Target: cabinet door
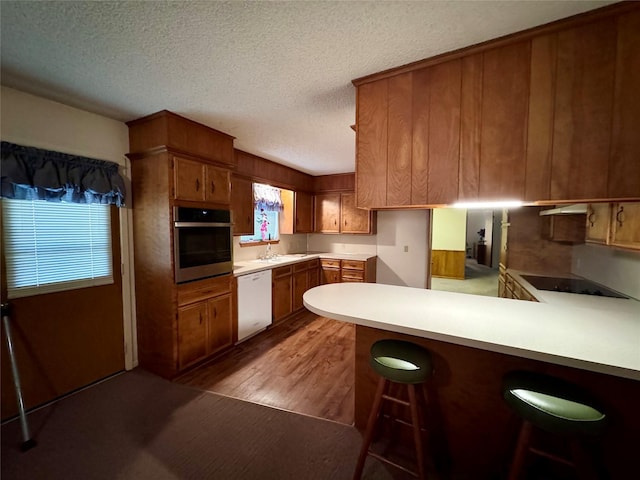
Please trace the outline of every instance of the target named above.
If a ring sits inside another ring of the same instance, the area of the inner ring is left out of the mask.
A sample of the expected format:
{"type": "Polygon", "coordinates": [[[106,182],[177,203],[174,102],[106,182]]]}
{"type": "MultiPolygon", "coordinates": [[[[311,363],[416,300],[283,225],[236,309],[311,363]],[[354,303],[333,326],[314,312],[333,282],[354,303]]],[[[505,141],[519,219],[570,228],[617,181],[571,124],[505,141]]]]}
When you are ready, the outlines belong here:
{"type": "Polygon", "coordinates": [[[295,192],[295,216],[294,233],[313,233],[313,217],[314,213],[313,208],[313,197],[311,194],[303,192],[295,192]]]}
{"type": "Polygon", "coordinates": [[[480,141],[479,197],[484,200],[493,200],[520,199],[524,198],[526,135],[527,130],[530,59],[530,42],[521,42],[487,50],[483,55],[482,86],[482,103],[480,141]]]}
{"type": "Polygon", "coordinates": [[[190,160],[178,157],[174,157],[174,197],[179,200],[200,201],[205,201],[205,183],[204,164],[200,162],[190,160]]]}
{"type": "Polygon", "coordinates": [[[320,194],[315,196],[315,218],[316,232],[321,233],[340,233],[340,193],[335,194],[320,194]]]}
{"type": "Polygon", "coordinates": [[[640,152],[640,136],[638,132],[638,120],[640,116],[640,96],[637,89],[640,84],[640,19],[640,11],[637,10],[618,17],[615,85],[613,111],[611,154],[609,165],[608,186],[608,198],[624,198],[637,197],[640,190],[640,161],[638,161],[638,152],[640,152]]]}
{"type": "Polygon", "coordinates": [[[609,243],[610,228],[611,222],[611,204],[607,203],[603,203],[599,204],[589,204],[586,219],[586,229],[585,240],[590,243],[607,244],[609,243]]]}
{"type": "Polygon", "coordinates": [[[412,128],[412,92],[413,74],[411,72],[393,76],[388,79],[388,87],[387,136],[388,140],[387,153],[386,206],[392,206],[410,205],[411,201],[411,189],[407,187],[411,184],[412,128]]]}
{"type": "Polygon", "coordinates": [[[288,275],[273,279],[273,318],[274,322],[278,321],[290,314],[292,311],[292,275],[288,275]]]}
{"type": "Polygon", "coordinates": [[[557,43],[557,77],[555,94],[551,188],[551,199],[565,200],[578,199],[598,199],[607,198],[607,175],[611,144],[612,111],[616,54],[616,29],[614,17],[559,32],[557,43]]]}
{"type": "Polygon", "coordinates": [[[229,170],[209,165],[205,165],[206,175],[205,200],[212,203],[229,204],[230,202],[230,174],[229,170]]]}
{"type": "Polygon", "coordinates": [[[341,279],[340,278],[340,269],[324,268],[323,266],[322,271],[322,284],[340,283],[341,279]]]}
{"type": "Polygon", "coordinates": [[[532,201],[550,198],[551,159],[552,149],[554,106],[554,98],[556,75],[557,47],[557,35],[554,33],[535,37],[531,40],[531,63],[526,159],[525,200],[532,201]]]}
{"type": "Polygon", "coordinates": [[[252,182],[244,178],[233,177],[232,182],[231,201],[231,205],[233,216],[233,235],[252,235],[254,232],[254,208],[252,182]]]}
{"type": "Polygon", "coordinates": [[[232,313],[232,298],[231,294],[227,294],[208,300],[207,304],[208,312],[208,354],[212,354],[227,347],[231,346],[233,342],[232,313]]]}
{"type": "Polygon", "coordinates": [[[361,207],[375,207],[386,206],[388,137],[388,79],[377,81],[360,85],[357,89],[357,104],[356,115],[357,119],[356,140],[356,183],[357,205],[361,207]]]}
{"type": "Polygon", "coordinates": [[[341,196],[341,225],[340,227],[341,233],[358,233],[367,234],[371,233],[371,212],[367,210],[357,208],[355,204],[355,193],[343,193],[341,196]]]}
{"type": "MultiPolygon", "coordinates": [[[[461,60],[457,59],[413,72],[413,127],[411,169],[411,205],[454,203],[458,197],[458,181],[460,148],[461,78],[461,60]]],[[[399,187],[408,192],[408,182],[399,187]]]]}
{"type": "Polygon", "coordinates": [[[181,369],[207,356],[207,305],[205,301],[178,308],[178,368],[181,369]]]}
{"type": "Polygon", "coordinates": [[[303,295],[305,291],[309,288],[309,282],[307,269],[293,274],[293,312],[303,308],[303,295]]]}
{"type": "Polygon", "coordinates": [[[611,245],[634,249],[640,249],[640,202],[634,203],[619,203],[613,204],[612,222],[611,245]]]}
{"type": "Polygon", "coordinates": [[[320,285],[320,270],[318,266],[319,265],[314,265],[313,267],[308,270],[308,288],[310,289],[320,285]]]}

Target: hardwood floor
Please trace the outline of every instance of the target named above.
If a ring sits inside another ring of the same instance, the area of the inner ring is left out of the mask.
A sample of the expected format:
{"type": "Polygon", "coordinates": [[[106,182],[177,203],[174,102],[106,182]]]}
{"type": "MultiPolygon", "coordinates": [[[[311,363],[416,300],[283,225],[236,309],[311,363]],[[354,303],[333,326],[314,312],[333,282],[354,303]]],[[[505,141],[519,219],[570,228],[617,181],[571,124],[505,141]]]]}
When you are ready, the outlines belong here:
{"type": "Polygon", "coordinates": [[[225,355],[179,377],[175,381],[182,384],[244,400],[352,425],[354,418],[355,351],[355,325],[318,316],[306,310],[294,318],[277,325],[240,344],[225,355]]]}

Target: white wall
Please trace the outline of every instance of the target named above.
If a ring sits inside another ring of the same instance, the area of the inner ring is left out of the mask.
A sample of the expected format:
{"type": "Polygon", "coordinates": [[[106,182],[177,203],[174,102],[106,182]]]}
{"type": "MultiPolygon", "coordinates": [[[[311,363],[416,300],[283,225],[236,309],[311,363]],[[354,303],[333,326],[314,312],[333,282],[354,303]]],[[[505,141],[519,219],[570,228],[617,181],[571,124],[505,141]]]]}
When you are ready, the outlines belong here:
{"type": "Polygon", "coordinates": [[[379,211],[377,223],[377,283],[406,286],[426,289],[428,272],[427,267],[429,234],[429,210],[404,210],[402,211],[379,211]]]}
{"type": "Polygon", "coordinates": [[[626,251],[604,246],[588,244],[583,244],[572,247],[572,273],[587,278],[633,298],[640,300],[640,252],[626,251]]]}
{"type": "Polygon", "coordinates": [[[445,208],[437,208],[433,210],[433,217],[432,250],[441,250],[466,251],[466,237],[467,209],[445,208]]]}
{"type": "MultiPolygon", "coordinates": [[[[12,143],[116,162],[122,166],[121,171],[125,180],[127,191],[127,202],[130,202],[130,173],[125,155],[128,151],[128,128],[124,123],[2,86],[0,91],[1,117],[1,139],[12,143]]],[[[132,221],[130,208],[119,208],[123,270],[123,293],[125,344],[125,365],[128,370],[137,364],[135,329],[135,300],[133,274],[133,256],[132,221]]]]}
{"type": "MultiPolygon", "coordinates": [[[[309,234],[307,240],[307,250],[310,252],[350,253],[359,253],[376,255],[377,249],[377,235],[336,234],[309,234]]],[[[378,213],[378,232],[380,223],[378,213]]]]}

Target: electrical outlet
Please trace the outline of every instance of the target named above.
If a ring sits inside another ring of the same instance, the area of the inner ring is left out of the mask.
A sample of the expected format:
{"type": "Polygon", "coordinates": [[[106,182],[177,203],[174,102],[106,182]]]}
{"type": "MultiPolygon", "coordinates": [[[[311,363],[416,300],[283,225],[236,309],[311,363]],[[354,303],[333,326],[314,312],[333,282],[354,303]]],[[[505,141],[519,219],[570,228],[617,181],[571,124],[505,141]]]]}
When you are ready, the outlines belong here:
{"type": "Polygon", "coordinates": [[[405,253],[408,252],[409,249],[407,245],[404,246],[404,251],[405,253]]]}

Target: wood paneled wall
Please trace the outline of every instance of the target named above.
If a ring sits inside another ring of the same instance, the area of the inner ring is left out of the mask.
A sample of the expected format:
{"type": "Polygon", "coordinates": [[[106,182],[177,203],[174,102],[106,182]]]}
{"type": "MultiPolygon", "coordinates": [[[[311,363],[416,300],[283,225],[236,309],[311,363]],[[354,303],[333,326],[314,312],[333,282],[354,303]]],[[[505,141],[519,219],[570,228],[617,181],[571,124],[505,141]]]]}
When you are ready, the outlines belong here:
{"type": "Polygon", "coordinates": [[[274,162],[241,150],[235,149],[236,170],[235,173],[242,176],[247,177],[257,182],[266,183],[278,187],[288,189],[295,191],[314,192],[313,181],[314,177],[289,167],[274,162]]]}
{"type": "Polygon", "coordinates": [[[353,192],[355,189],[355,173],[347,173],[343,174],[325,175],[313,177],[314,187],[314,192],[318,193],[325,192],[340,192],[344,191],[353,192]]]}
{"type": "Polygon", "coordinates": [[[457,279],[465,280],[465,251],[441,250],[432,250],[432,257],[431,264],[432,268],[431,273],[433,277],[457,279]]]}
{"type": "Polygon", "coordinates": [[[527,207],[509,211],[509,224],[507,235],[508,253],[508,267],[513,269],[536,273],[534,272],[548,273],[555,272],[559,273],[571,271],[572,244],[561,243],[545,238],[545,233],[549,231],[545,224],[550,220],[546,217],[540,217],[539,212],[545,208],[539,207],[527,207]]]}

